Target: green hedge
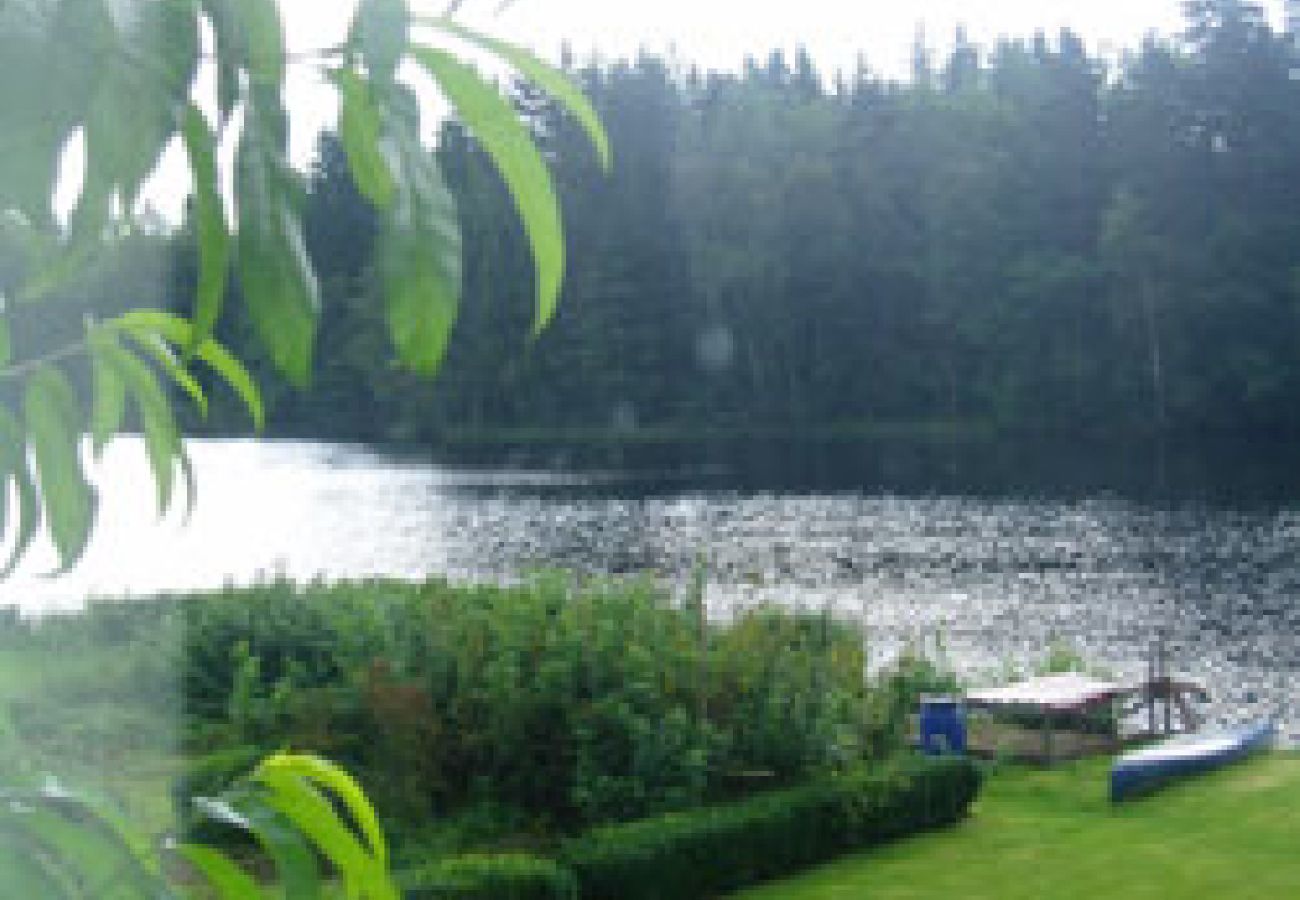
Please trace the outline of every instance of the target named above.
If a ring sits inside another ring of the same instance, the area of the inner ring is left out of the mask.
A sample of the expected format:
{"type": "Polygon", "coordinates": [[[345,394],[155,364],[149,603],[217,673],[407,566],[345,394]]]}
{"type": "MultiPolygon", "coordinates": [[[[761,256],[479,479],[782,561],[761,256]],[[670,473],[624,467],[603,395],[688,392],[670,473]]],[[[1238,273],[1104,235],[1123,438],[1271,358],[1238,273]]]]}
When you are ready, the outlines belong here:
{"type": "Polygon", "coordinates": [[[576,880],[570,872],[554,861],[523,853],[500,853],[496,854],[474,854],[448,858],[409,872],[402,879],[405,896],[411,900],[422,898],[429,900],[575,900],[578,895],[576,880]]]}
{"type": "Polygon", "coordinates": [[[713,895],[793,872],[849,850],[867,847],[907,834],[952,823],[962,818],[979,790],[980,773],[970,760],[952,757],[938,759],[910,758],[867,772],[841,776],[802,787],[778,791],[728,805],[716,806],[596,829],[564,845],[562,859],[577,876],[583,897],[591,900],[653,898],[693,898],[713,895]]]}

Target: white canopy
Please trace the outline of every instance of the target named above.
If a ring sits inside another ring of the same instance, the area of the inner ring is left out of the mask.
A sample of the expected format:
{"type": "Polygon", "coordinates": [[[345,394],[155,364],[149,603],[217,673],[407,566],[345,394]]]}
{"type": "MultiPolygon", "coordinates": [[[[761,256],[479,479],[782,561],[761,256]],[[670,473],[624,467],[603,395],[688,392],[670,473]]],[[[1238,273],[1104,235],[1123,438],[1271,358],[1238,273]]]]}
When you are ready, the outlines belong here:
{"type": "Polygon", "coordinates": [[[1059,711],[1076,710],[1132,692],[1135,688],[1130,685],[1100,680],[1076,673],[1065,673],[1037,677],[999,687],[968,691],[966,695],[967,703],[974,706],[1020,706],[1059,711]]]}

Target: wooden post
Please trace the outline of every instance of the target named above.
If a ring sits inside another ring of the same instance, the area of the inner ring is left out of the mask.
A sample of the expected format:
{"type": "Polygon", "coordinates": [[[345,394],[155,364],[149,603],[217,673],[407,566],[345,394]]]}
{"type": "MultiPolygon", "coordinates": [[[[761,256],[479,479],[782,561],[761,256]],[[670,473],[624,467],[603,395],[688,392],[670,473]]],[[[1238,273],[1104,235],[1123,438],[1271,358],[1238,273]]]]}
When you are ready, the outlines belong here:
{"type": "Polygon", "coordinates": [[[1043,756],[1044,764],[1048,766],[1052,765],[1052,716],[1051,711],[1045,709],[1043,723],[1043,756]]]}
{"type": "Polygon", "coordinates": [[[1120,750],[1120,714],[1117,708],[1118,698],[1113,697],[1107,702],[1108,720],[1108,733],[1110,748],[1113,752],[1120,750]]]}
{"type": "Polygon", "coordinates": [[[1157,729],[1155,702],[1155,691],[1157,674],[1156,667],[1156,657],[1157,649],[1154,642],[1150,649],[1148,664],[1148,678],[1145,692],[1147,697],[1148,713],[1148,731],[1150,736],[1155,736],[1157,729]]]}
{"type": "Polygon", "coordinates": [[[1193,708],[1186,692],[1180,689],[1175,695],[1171,684],[1170,689],[1172,699],[1178,704],[1180,715],[1184,724],[1184,731],[1189,732],[1197,732],[1200,726],[1199,718],[1193,708]]]}
{"type": "Polygon", "coordinates": [[[1164,702],[1164,735],[1169,735],[1172,731],[1172,687],[1170,677],[1168,672],[1167,655],[1165,651],[1164,636],[1161,632],[1160,661],[1161,671],[1160,675],[1164,702]]]}

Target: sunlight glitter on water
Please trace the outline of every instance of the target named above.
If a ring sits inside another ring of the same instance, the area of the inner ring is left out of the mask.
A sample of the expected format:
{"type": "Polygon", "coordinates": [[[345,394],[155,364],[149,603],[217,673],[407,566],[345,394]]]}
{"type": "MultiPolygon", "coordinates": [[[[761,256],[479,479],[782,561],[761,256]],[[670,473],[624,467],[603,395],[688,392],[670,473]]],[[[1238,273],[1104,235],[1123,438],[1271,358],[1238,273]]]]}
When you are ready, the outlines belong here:
{"type": "Polygon", "coordinates": [[[68,576],[42,579],[54,560],[45,543],[0,590],[0,603],[32,613],[78,608],[88,596],[136,595],[244,583],[275,573],[293,578],[444,575],[459,580],[510,580],[539,567],[559,567],[600,574],[652,573],[680,591],[702,558],[708,568],[708,601],[717,616],[762,603],[795,605],[862,621],[877,666],[916,642],[940,643],[953,664],[975,680],[997,680],[1013,669],[1031,667],[1054,641],[1067,643],[1097,666],[1118,675],[1141,675],[1152,641],[1163,631],[1174,669],[1210,686],[1219,721],[1276,713],[1289,719],[1298,702],[1293,680],[1300,667],[1300,514],[1292,510],[1251,512],[1193,507],[1163,509],[1110,496],[1082,500],[1008,499],[847,491],[820,493],[683,489],[683,484],[534,471],[446,469],[338,445],[281,442],[195,441],[191,446],[198,478],[198,503],[187,525],[178,508],[159,519],[145,460],[136,440],[115,443],[95,472],[104,498],[100,526],[83,561],[68,576]]]}

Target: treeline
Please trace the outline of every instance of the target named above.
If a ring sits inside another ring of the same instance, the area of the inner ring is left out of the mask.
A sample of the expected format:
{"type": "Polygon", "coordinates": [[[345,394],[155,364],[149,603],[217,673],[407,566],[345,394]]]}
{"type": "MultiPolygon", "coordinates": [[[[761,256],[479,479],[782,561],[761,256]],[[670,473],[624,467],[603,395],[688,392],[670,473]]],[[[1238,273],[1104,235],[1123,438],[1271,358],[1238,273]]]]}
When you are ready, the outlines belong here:
{"type": "MultiPolygon", "coordinates": [[[[269,380],[276,426],[293,434],[434,443],[477,435],[582,434],[872,428],[918,423],[1074,432],[1295,430],[1300,392],[1300,80],[1292,38],[1272,30],[1257,8],[1235,0],[1186,3],[1186,31],[1176,39],[1151,39],[1108,65],[1069,31],[975,47],[960,32],[945,59],[918,45],[911,79],[888,81],[866,66],[827,78],[805,53],[750,62],[739,74],[704,73],[656,58],[572,68],[601,112],[616,154],[613,172],[603,176],[576,127],[523,88],[518,95],[550,152],[566,218],[569,269],[558,319],[531,340],[531,262],[507,196],[478,148],[451,126],[438,150],[466,221],[465,297],[447,363],[432,383],[407,377],[390,366],[380,304],[369,287],[371,213],[349,184],[337,138],[323,137],[307,200],[306,226],[326,297],[314,391],[297,395],[269,380]]],[[[224,336],[254,357],[252,339],[236,319],[224,336]]]]}

